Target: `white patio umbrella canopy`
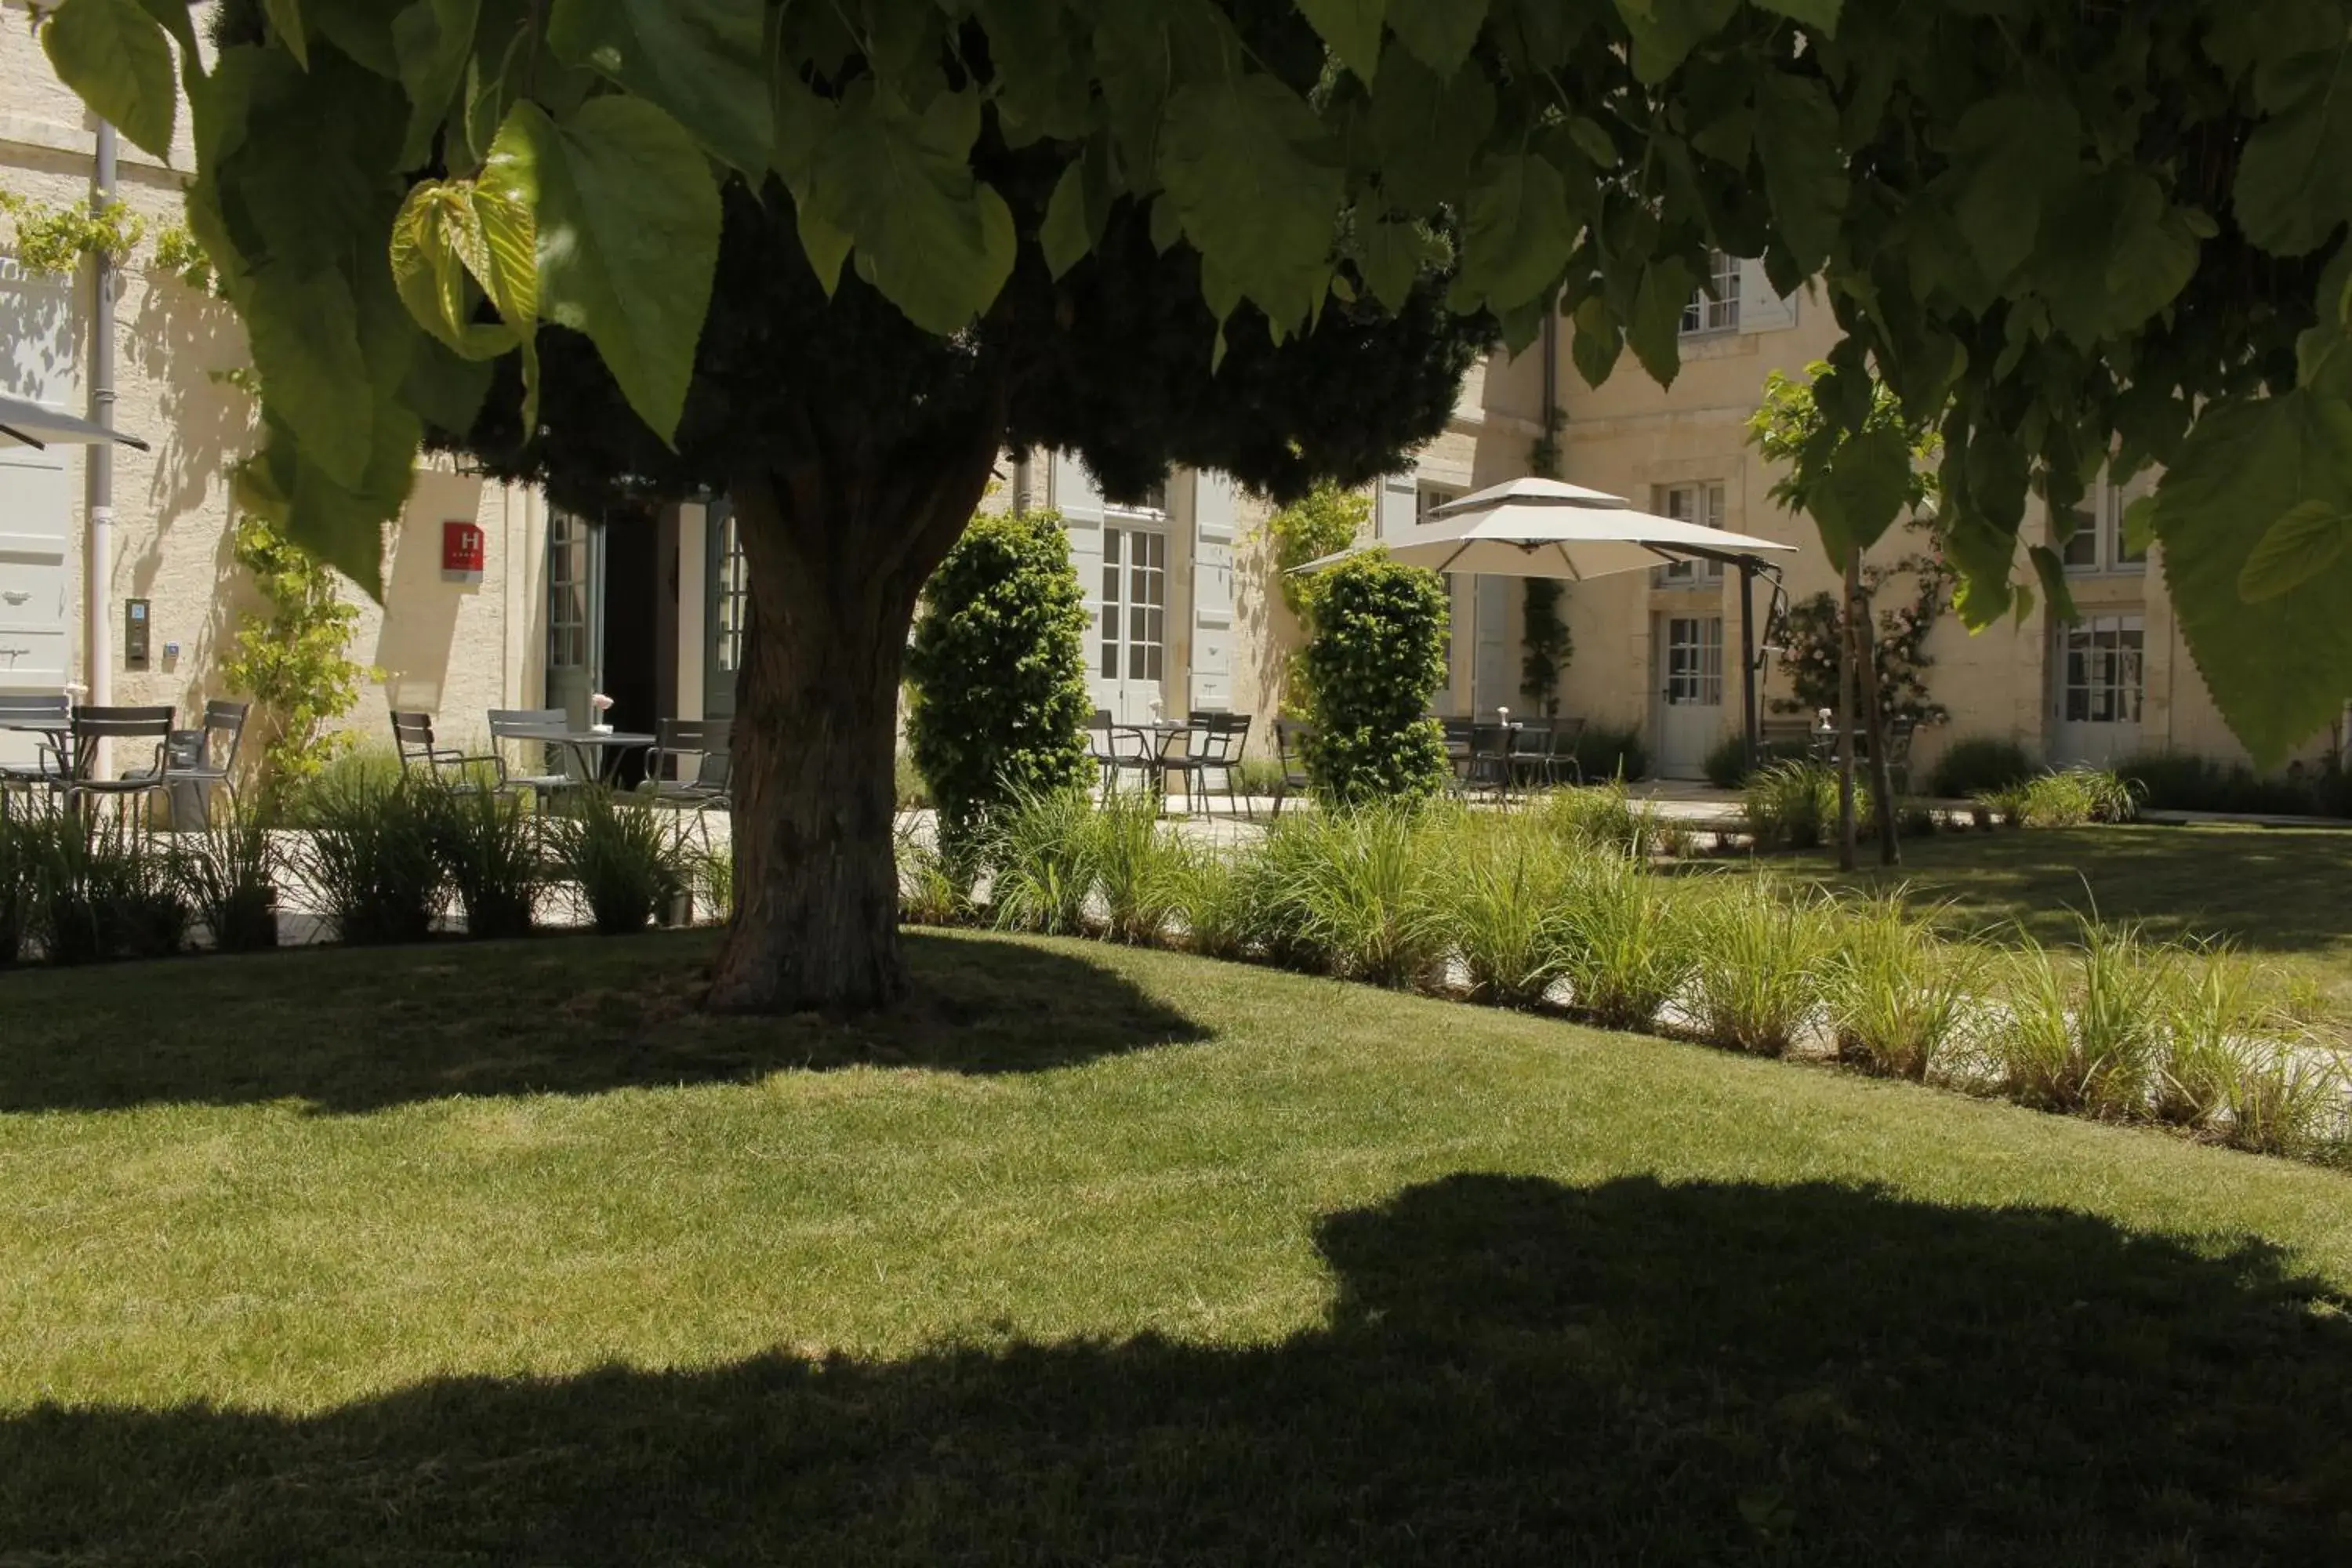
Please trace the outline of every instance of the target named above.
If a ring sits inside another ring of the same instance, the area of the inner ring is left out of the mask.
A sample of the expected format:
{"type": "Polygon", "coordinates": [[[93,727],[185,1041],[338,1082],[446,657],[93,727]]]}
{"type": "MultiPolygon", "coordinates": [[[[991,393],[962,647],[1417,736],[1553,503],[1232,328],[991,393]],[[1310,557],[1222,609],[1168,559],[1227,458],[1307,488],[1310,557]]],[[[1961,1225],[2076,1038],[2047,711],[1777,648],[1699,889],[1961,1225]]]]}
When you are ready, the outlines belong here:
{"type": "Polygon", "coordinates": [[[111,442],[148,450],[148,444],[142,439],[22,398],[0,395],[0,446],[17,446],[44,448],[53,445],[95,445],[111,442]]]}
{"type": "Polygon", "coordinates": [[[1529,478],[1512,480],[1436,508],[1404,533],[1312,561],[1294,570],[1312,573],[1373,548],[1384,548],[1401,563],[1447,572],[1576,580],[1652,568],[1670,561],[1696,558],[1727,559],[1793,550],[1795,546],[1633,510],[1623,498],[1554,480],[1529,478]]]}

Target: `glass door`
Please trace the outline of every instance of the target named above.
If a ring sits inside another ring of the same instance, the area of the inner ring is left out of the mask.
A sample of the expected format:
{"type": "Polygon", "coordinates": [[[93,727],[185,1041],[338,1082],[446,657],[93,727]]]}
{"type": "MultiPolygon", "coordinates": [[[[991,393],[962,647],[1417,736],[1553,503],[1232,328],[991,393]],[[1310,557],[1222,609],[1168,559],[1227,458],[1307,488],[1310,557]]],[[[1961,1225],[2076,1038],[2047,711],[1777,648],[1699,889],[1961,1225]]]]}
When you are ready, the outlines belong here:
{"type": "Polygon", "coordinates": [[[603,675],[604,525],[560,510],[550,514],[548,526],[546,706],[562,709],[574,725],[583,726],[591,721],[589,697],[599,689],[603,675]]]}
{"type": "Polygon", "coordinates": [[[1722,737],[1724,726],[1724,621],[1721,616],[1659,617],[1660,636],[1655,639],[1661,679],[1657,710],[1658,772],[1666,778],[1695,778],[1704,776],[1706,757],[1722,737]]]}
{"type": "Polygon", "coordinates": [[[2053,763],[2105,766],[2138,749],[2144,678],[2144,622],[2138,614],[2094,616],[2057,627],[2051,756],[2053,763]]]}
{"type": "Polygon", "coordinates": [[[738,523],[729,502],[722,497],[707,507],[707,564],[706,568],[704,716],[711,720],[731,719],[736,710],[738,672],[741,664],[748,610],[748,575],[738,523]]]}
{"type": "Polygon", "coordinates": [[[1161,530],[1107,526],[1103,531],[1103,556],[1096,687],[1097,700],[1122,724],[1149,721],[1154,703],[1164,703],[1168,535],[1161,530]]]}

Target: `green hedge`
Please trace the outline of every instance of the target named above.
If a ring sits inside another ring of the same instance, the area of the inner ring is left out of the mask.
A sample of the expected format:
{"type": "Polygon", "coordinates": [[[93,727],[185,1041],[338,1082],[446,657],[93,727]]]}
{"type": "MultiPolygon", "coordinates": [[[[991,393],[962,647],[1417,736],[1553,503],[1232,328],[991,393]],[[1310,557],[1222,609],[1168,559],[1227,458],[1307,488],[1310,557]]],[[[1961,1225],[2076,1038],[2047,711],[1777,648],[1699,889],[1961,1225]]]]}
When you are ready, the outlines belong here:
{"type": "Polygon", "coordinates": [[[1449,771],[1441,726],[1428,715],[1431,700],[1444,679],[1447,608],[1438,575],[1373,552],[1329,568],[1311,602],[1311,635],[1297,663],[1313,730],[1306,764],[1318,795],[1339,802],[1424,797],[1443,791],[1449,771]]]}

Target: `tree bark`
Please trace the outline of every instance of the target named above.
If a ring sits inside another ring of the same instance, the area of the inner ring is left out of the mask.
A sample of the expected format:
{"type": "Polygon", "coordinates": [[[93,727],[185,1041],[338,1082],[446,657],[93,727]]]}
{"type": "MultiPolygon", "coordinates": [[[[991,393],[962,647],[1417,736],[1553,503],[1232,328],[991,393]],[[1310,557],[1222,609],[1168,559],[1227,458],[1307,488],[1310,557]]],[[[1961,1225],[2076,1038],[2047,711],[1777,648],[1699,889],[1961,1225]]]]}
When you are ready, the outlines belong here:
{"type": "Polygon", "coordinates": [[[921,586],[961,532],[984,493],[1003,426],[1002,417],[923,448],[857,452],[738,475],[730,486],[749,569],[749,605],[732,738],[734,918],[714,967],[708,1006],[722,1012],[859,1011],[886,1005],[902,994],[907,981],[898,938],[898,889],[894,840],[897,714],[905,647],[921,586]]]}
{"type": "Polygon", "coordinates": [[[1856,642],[1855,658],[1864,720],[1868,736],[1874,816],[1883,867],[1901,864],[1900,839],[1888,751],[1888,731],[1881,702],[1874,648],[1875,631],[1870,605],[1856,584],[1857,596],[1849,607],[1856,642]]]}
{"type": "Polygon", "coordinates": [[[1840,708],[1835,719],[1838,725],[1839,822],[1839,863],[1841,870],[1852,872],[1857,866],[1857,829],[1854,794],[1853,724],[1856,712],[1856,641],[1853,613],[1859,588],[1859,552],[1853,552],[1845,563],[1844,589],[1840,623],[1840,708]]]}

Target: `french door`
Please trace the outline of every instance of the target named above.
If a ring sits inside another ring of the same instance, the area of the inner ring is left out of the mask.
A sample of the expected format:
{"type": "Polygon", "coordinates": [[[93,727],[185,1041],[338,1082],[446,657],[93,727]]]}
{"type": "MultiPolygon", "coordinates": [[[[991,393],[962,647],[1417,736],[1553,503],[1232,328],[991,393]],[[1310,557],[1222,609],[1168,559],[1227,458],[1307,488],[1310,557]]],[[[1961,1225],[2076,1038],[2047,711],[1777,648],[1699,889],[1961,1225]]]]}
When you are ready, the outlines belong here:
{"type": "Polygon", "coordinates": [[[2051,757],[2054,763],[2105,766],[2138,749],[2144,680],[2144,620],[2139,615],[2095,616],[2056,627],[2051,757]]]}
{"type": "Polygon", "coordinates": [[[1107,526],[1104,530],[1095,687],[1096,700],[1122,723],[1142,723],[1151,719],[1153,704],[1164,702],[1168,536],[1162,530],[1107,526]]]}
{"type": "Polygon", "coordinates": [[[731,719],[736,710],[737,680],[743,650],[748,605],[748,575],[738,521],[728,500],[722,497],[708,504],[706,524],[704,716],[712,721],[731,719]]]}
{"type": "Polygon", "coordinates": [[[602,524],[569,512],[554,510],[548,520],[546,706],[562,709],[576,726],[591,721],[589,700],[603,679],[604,565],[604,531],[602,524]]]}
{"type": "Polygon", "coordinates": [[[1724,621],[1721,616],[1657,616],[1655,636],[1659,692],[1656,708],[1657,766],[1660,776],[1675,778],[1703,777],[1707,755],[1724,732],[1724,621]]]}

